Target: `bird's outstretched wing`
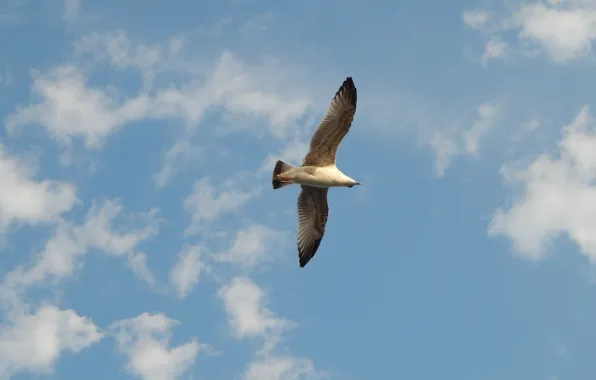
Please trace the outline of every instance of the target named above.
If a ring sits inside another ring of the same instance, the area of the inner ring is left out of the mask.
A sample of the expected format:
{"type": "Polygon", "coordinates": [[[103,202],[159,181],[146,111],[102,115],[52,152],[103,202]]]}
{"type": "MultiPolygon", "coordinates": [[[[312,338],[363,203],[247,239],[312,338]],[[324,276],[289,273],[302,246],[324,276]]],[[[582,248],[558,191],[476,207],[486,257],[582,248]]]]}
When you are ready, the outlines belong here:
{"type": "Polygon", "coordinates": [[[297,238],[300,267],[304,267],[315,254],[320,244],[323,237],[328,216],[328,205],[327,200],[328,188],[319,188],[302,185],[298,200],[298,238],[297,238]]]}
{"type": "Polygon", "coordinates": [[[333,98],[326,114],[311,139],[309,151],[304,160],[303,165],[308,166],[325,166],[335,163],[337,149],[345,135],[347,134],[351,126],[356,111],[357,97],[357,90],[351,77],[348,77],[343,83],[333,98]]]}

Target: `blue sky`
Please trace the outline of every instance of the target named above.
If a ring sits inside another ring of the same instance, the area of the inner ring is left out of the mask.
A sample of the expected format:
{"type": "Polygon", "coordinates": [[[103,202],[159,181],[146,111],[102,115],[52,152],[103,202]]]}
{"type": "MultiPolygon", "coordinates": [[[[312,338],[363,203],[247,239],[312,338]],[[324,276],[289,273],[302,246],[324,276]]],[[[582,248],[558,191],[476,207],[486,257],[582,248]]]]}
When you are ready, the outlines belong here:
{"type": "Polygon", "coordinates": [[[0,378],[113,379],[241,379],[245,380],[362,379],[561,380],[590,379],[596,371],[596,296],[593,265],[596,260],[596,120],[593,115],[596,0],[504,1],[312,1],[292,2],[244,1],[54,1],[6,0],[0,6],[0,114],[0,235],[0,378]],[[300,164],[309,139],[345,77],[352,76],[358,90],[358,108],[353,126],[338,151],[338,167],[363,186],[330,190],[330,218],[319,252],[303,270],[299,268],[296,247],[296,186],[272,191],[269,178],[276,158],[300,164]]]}

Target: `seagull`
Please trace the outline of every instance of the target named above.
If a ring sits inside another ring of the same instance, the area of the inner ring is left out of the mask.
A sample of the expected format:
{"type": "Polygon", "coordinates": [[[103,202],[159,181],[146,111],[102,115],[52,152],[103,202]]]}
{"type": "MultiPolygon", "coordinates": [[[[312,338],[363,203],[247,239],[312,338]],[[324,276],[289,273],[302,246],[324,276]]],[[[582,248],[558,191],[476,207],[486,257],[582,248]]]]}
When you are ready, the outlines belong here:
{"type": "Polygon", "coordinates": [[[295,166],[281,160],[277,161],[273,170],[272,181],[273,189],[279,189],[292,184],[298,184],[302,187],[297,201],[298,215],[298,232],[297,239],[299,263],[301,269],[313,258],[319,247],[323,237],[328,217],[328,208],[327,196],[329,187],[346,187],[351,188],[360,183],[342,173],[336,166],[336,152],[342,140],[349,130],[353,121],[356,109],[357,97],[357,90],[351,77],[347,77],[333,98],[326,114],[310,140],[309,151],[305,157],[301,166],[295,166]]]}

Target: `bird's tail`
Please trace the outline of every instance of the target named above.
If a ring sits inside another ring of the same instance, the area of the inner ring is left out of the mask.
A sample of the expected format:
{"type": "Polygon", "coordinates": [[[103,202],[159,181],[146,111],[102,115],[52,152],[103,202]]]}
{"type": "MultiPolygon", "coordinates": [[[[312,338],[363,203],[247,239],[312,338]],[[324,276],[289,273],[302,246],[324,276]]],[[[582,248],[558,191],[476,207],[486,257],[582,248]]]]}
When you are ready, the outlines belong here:
{"type": "Polygon", "coordinates": [[[275,165],[272,176],[272,183],[273,189],[278,189],[291,184],[291,182],[283,182],[277,177],[281,174],[291,169],[295,168],[295,166],[280,160],[278,160],[275,165]]]}

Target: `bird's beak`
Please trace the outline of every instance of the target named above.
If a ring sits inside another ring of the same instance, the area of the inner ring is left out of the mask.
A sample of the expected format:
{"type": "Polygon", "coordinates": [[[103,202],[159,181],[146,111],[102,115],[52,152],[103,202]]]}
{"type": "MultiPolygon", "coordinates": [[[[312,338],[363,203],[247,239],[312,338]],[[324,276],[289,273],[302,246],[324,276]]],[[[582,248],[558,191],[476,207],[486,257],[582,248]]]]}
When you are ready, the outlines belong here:
{"type": "Polygon", "coordinates": [[[358,182],[356,182],[355,185],[362,185],[358,182]]]}

